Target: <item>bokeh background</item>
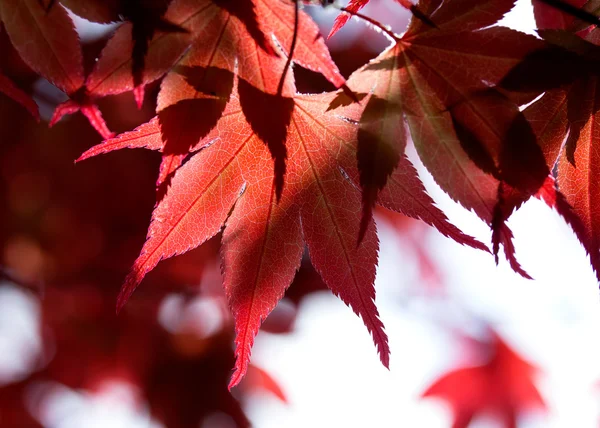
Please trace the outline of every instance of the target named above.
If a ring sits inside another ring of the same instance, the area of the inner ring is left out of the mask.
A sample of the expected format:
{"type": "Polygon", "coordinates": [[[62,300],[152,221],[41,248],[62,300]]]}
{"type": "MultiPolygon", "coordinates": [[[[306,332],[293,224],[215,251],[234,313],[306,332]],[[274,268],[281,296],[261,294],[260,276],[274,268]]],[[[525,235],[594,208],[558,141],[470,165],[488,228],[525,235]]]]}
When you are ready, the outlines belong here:
{"type": "MultiPolygon", "coordinates": [[[[530,282],[513,273],[503,260],[497,267],[491,256],[456,244],[421,223],[385,211],[377,215],[381,244],[376,301],[390,339],[392,354],[390,371],[381,366],[368,333],[354,313],[325,289],[307,259],[283,301],[265,323],[256,340],[249,375],[231,396],[226,388],[233,364],[233,325],[221,288],[218,255],[219,237],[185,255],[164,262],[150,274],[119,316],[113,313],[119,286],[143,243],[155,199],[154,184],[159,162],[156,152],[124,151],[74,164],[78,156],[101,139],[80,114],[66,118],[49,130],[47,121],[65,96],[23,65],[3,32],[0,36],[0,69],[34,96],[43,118],[39,125],[13,101],[0,95],[0,427],[89,428],[93,427],[154,428],[224,428],[251,425],[258,427],[450,427],[458,414],[452,402],[468,407],[480,398],[491,405],[473,417],[470,427],[500,427],[507,416],[520,427],[598,427],[600,423],[600,304],[599,288],[583,250],[564,221],[537,199],[529,202],[510,219],[519,261],[534,279],[530,282]],[[442,376],[465,367],[480,367],[479,371],[468,371],[441,396],[422,397],[442,376]],[[540,395],[528,389],[531,381],[540,395]]],[[[346,76],[384,49],[389,41],[363,23],[353,20],[329,42],[333,57],[346,76]]],[[[146,105],[137,110],[131,93],[103,99],[99,105],[112,131],[128,131],[153,116],[157,84],[147,89],[146,105]]],[[[491,232],[476,216],[453,204],[421,167],[420,172],[429,192],[457,226],[487,243],[491,232]]],[[[89,68],[114,27],[95,25],[75,17],[89,68]]],[[[410,17],[392,0],[373,0],[362,12],[401,32],[410,17]]],[[[534,22],[530,0],[521,0],[502,23],[533,34],[534,22]]],[[[334,89],[316,74],[296,68],[297,85],[302,93],[334,89]]],[[[338,13],[335,9],[308,9],[326,34],[338,13]]],[[[410,160],[420,165],[413,152],[410,160]]]]}

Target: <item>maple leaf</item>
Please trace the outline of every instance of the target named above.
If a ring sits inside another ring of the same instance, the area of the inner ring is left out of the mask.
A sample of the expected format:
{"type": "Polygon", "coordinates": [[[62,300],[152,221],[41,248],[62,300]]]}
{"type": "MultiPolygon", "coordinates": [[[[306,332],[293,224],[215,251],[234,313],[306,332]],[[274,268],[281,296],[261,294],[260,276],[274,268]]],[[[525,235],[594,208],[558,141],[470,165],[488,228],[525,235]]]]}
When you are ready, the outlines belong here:
{"type": "Polygon", "coordinates": [[[294,62],[310,70],[320,73],[335,86],[340,88],[344,83],[344,79],[332,59],[316,24],[305,12],[299,10],[297,31],[294,33],[294,9],[292,5],[295,1],[284,1],[254,0],[259,23],[266,33],[274,35],[284,53],[289,57],[294,36],[296,39],[296,43],[292,58],[294,62]]]}
{"type": "MultiPolygon", "coordinates": [[[[231,39],[245,40],[249,37],[265,52],[274,55],[272,36],[276,39],[286,53],[294,36],[293,27],[294,4],[290,1],[268,2],[261,0],[239,2],[230,0],[174,0],[162,18],[186,32],[159,32],[148,41],[145,57],[145,67],[140,86],[147,84],[161,77],[171,69],[188,49],[214,53],[228,63],[225,69],[233,72],[236,57],[247,58],[247,53],[240,49],[231,39]]],[[[136,87],[131,71],[133,43],[131,33],[131,23],[120,26],[108,42],[86,84],[91,94],[101,96],[129,91],[136,87]]],[[[306,13],[299,11],[299,30],[296,36],[298,41],[293,60],[309,69],[322,73],[336,86],[342,86],[344,80],[333,62],[316,25],[306,13]]],[[[252,70],[251,74],[256,74],[257,70],[252,70]]]]}
{"type": "MultiPolygon", "coordinates": [[[[573,229],[589,256],[592,267],[600,281],[600,221],[595,214],[597,205],[595,185],[595,173],[594,145],[596,140],[594,123],[597,119],[597,93],[596,86],[598,82],[597,65],[600,59],[600,49],[597,45],[600,40],[598,31],[594,30],[587,34],[584,39],[563,30],[539,30],[540,35],[562,50],[560,55],[571,58],[570,64],[575,66],[571,72],[561,73],[553,79],[540,79],[540,89],[549,89],[542,97],[527,108],[525,112],[537,135],[538,143],[545,156],[547,164],[551,169],[558,163],[556,170],[557,190],[548,184],[543,199],[560,214],[573,229]]],[[[520,66],[516,67],[510,78],[509,86],[516,88],[520,86],[528,87],[533,75],[543,62],[537,62],[538,58],[530,57],[520,66]],[[518,76],[519,71],[527,70],[531,70],[518,76]]],[[[550,59],[555,51],[550,51],[550,59]]]]}
{"type": "Polygon", "coordinates": [[[531,408],[545,408],[545,404],[533,381],[536,370],[533,366],[521,358],[501,337],[494,333],[492,341],[487,347],[489,351],[489,361],[483,365],[458,369],[444,375],[436,381],[423,392],[422,397],[438,397],[446,401],[452,406],[454,413],[453,428],[466,428],[477,414],[490,412],[499,417],[505,427],[510,428],[516,427],[517,415],[520,410],[531,408]]]}
{"type": "Polygon", "coordinates": [[[56,123],[64,114],[73,113],[80,110],[89,120],[91,125],[105,138],[109,138],[113,136],[106,125],[99,110],[85,90],[84,85],[84,75],[82,54],[78,36],[75,30],[73,23],[66,10],[60,5],[47,10],[36,0],[7,0],[0,3],[0,16],[12,43],[23,60],[35,71],[68,95],[71,99],[58,106],[50,125],[56,123]]]}
{"type": "MultiPolygon", "coordinates": [[[[468,209],[473,209],[478,216],[492,227],[495,253],[502,242],[506,256],[514,270],[528,277],[515,259],[511,232],[505,224],[506,215],[513,210],[507,206],[502,189],[507,185],[531,195],[542,185],[549,171],[529,125],[511,97],[490,89],[528,54],[543,47],[543,43],[533,37],[502,27],[490,27],[515,5],[513,0],[423,1],[419,3],[421,9],[437,26],[432,27],[417,19],[412,20],[406,33],[401,37],[382,29],[395,42],[362,70],[362,81],[377,82],[374,92],[376,99],[384,100],[375,105],[371,115],[390,130],[382,133],[390,148],[390,139],[403,140],[403,117],[407,121],[419,156],[438,184],[454,199],[468,209]]],[[[386,178],[382,175],[368,186],[379,188],[386,178]]],[[[380,173],[389,174],[390,168],[381,168],[380,173]]],[[[378,162],[370,161],[372,170],[378,162]]],[[[367,195],[365,203],[373,198],[367,195]]]]}
{"type": "Polygon", "coordinates": [[[152,1],[144,0],[129,0],[121,2],[120,9],[120,13],[127,21],[131,22],[131,36],[133,43],[131,57],[131,71],[133,79],[134,89],[134,95],[139,109],[142,106],[144,97],[143,75],[145,67],[145,58],[148,51],[148,46],[149,42],[157,31],[164,33],[186,33],[185,29],[163,18],[162,17],[166,11],[171,0],[156,0],[152,1]]]}
{"type": "Polygon", "coordinates": [[[364,241],[360,247],[356,247],[359,217],[351,202],[358,208],[359,191],[349,184],[336,166],[335,159],[320,145],[327,144],[334,151],[344,143],[339,132],[348,131],[348,123],[331,115],[323,115],[331,96],[295,100],[287,142],[290,164],[281,199],[277,202],[272,158],[266,145],[247,122],[236,94],[231,100],[216,128],[206,138],[219,140],[203,148],[178,170],[165,197],[155,210],[148,239],[125,284],[119,302],[121,307],[144,275],[161,260],[197,246],[218,232],[225,222],[221,253],[225,288],[236,322],[236,372],[229,386],[235,386],[246,371],[252,342],[261,322],[280,300],[299,266],[305,242],[308,246],[313,263],[331,289],[360,315],[373,335],[383,363],[387,366],[389,350],[385,333],[373,301],[374,293],[373,284],[378,245],[374,223],[370,226],[364,241]]]}
{"type": "MultiPolygon", "coordinates": [[[[92,22],[107,23],[122,21],[130,22],[132,44],[131,59],[131,71],[134,82],[134,95],[139,109],[142,105],[144,97],[143,74],[145,66],[145,59],[148,49],[148,43],[157,31],[177,33],[184,33],[186,30],[170,22],[162,17],[167,9],[171,0],[110,0],[105,2],[96,0],[61,0],[63,4],[76,14],[92,22]]],[[[46,8],[47,12],[51,9],[55,2],[51,0],[46,8]]]]}
{"type": "MultiPolygon", "coordinates": [[[[161,260],[184,252],[201,244],[224,227],[221,250],[224,285],[236,323],[236,371],[229,386],[235,386],[246,371],[253,341],[260,325],[282,297],[299,267],[304,245],[308,246],[311,260],[327,286],[362,317],[375,342],[383,364],[387,366],[389,350],[386,337],[374,303],[373,283],[377,258],[378,242],[373,221],[369,219],[362,242],[356,246],[360,225],[360,191],[349,179],[357,177],[356,152],[357,121],[363,109],[362,105],[349,102],[346,108],[331,110],[329,105],[343,93],[329,93],[313,96],[296,96],[291,76],[287,73],[281,96],[272,95],[279,81],[264,77],[261,84],[250,85],[240,70],[239,79],[220,118],[200,142],[186,150],[192,154],[190,159],[178,169],[165,196],[156,207],[146,243],[123,287],[117,306],[122,306],[146,274],[161,260]],[[277,131],[267,131],[265,118],[279,118],[277,131]],[[287,159],[285,171],[277,170],[280,157],[287,159]],[[285,183],[279,179],[285,172],[285,183]]],[[[382,191],[380,197],[382,205],[424,220],[461,243],[484,249],[484,245],[457,230],[434,205],[407,159],[403,157],[390,182],[389,189],[382,191]]],[[[159,117],[134,131],[108,141],[84,153],[80,159],[126,147],[143,147],[162,150],[164,159],[169,142],[158,138],[163,126],[159,117]]],[[[269,55],[252,55],[268,65],[280,77],[285,59],[269,55]]],[[[173,74],[172,79],[183,77],[173,74]]]]}
{"type": "MultiPolygon", "coordinates": [[[[278,198],[282,190],[286,155],[284,141],[289,118],[278,116],[278,120],[264,116],[256,106],[260,103],[271,103],[281,99],[283,89],[290,95],[289,89],[281,88],[276,82],[280,82],[284,68],[275,64],[279,56],[271,38],[275,38],[283,52],[288,52],[294,43],[293,60],[310,69],[320,72],[336,86],[343,86],[344,79],[333,62],[314,22],[303,11],[298,11],[298,29],[290,23],[296,12],[292,2],[278,2],[274,4],[260,0],[252,2],[234,2],[226,0],[208,0],[200,1],[180,0],[172,3],[164,18],[187,31],[184,33],[166,33],[157,35],[149,42],[143,84],[147,83],[169,72],[162,83],[157,108],[163,138],[166,142],[160,176],[157,181],[160,200],[174,172],[182,163],[190,148],[208,133],[218,120],[231,91],[234,71],[243,79],[240,91],[242,106],[253,128],[266,142],[276,162],[278,198]]],[[[140,87],[133,81],[127,65],[131,62],[131,52],[122,46],[132,46],[131,37],[127,29],[119,29],[107,44],[98,63],[86,82],[87,91],[96,97],[140,87]]],[[[284,114],[290,108],[281,108],[271,112],[284,114]]]]}
{"type": "Polygon", "coordinates": [[[74,93],[82,87],[84,80],[81,50],[78,37],[72,22],[64,8],[60,7],[55,7],[48,13],[42,8],[37,0],[7,0],[0,3],[0,14],[6,30],[13,45],[27,65],[64,92],[68,94],[74,93]]]}
{"type": "Polygon", "coordinates": [[[593,76],[575,83],[569,91],[569,100],[577,99],[577,102],[569,102],[566,110],[568,115],[570,128],[569,135],[558,161],[557,177],[558,187],[564,196],[566,203],[570,206],[583,227],[573,228],[589,255],[591,264],[600,281],[600,220],[597,215],[597,207],[600,202],[597,197],[597,182],[595,178],[597,171],[597,163],[595,146],[598,138],[595,123],[598,119],[597,102],[600,92],[597,87],[598,83],[598,76],[593,76]]]}

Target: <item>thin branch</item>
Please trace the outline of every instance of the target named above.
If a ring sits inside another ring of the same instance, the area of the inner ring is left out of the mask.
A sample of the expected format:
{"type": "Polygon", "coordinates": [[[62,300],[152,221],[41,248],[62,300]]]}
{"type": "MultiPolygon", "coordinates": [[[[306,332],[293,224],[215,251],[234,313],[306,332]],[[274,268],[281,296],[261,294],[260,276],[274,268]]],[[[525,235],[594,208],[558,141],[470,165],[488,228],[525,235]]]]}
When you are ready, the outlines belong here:
{"type": "Polygon", "coordinates": [[[297,0],[293,3],[295,3],[294,28],[292,42],[289,51],[287,59],[281,78],[278,85],[277,91],[277,95],[281,96],[287,73],[291,65],[292,60],[294,51],[296,46],[299,26],[299,1],[297,0]]]}

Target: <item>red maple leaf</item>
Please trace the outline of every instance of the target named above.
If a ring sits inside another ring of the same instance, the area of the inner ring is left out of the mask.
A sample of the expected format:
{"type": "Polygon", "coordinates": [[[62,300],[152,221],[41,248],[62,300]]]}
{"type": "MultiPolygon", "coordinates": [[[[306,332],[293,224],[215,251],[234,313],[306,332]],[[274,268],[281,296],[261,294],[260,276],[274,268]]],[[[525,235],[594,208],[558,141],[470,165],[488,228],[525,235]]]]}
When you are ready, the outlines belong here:
{"type": "Polygon", "coordinates": [[[80,43],[72,21],[65,8],[59,5],[47,11],[38,0],[7,0],[0,3],[0,16],[12,43],[23,60],[35,71],[68,95],[71,99],[58,106],[50,123],[53,126],[63,115],[81,111],[103,138],[109,138],[113,136],[106,125],[98,108],[85,89],[83,62],[80,43]]]}
{"type": "Polygon", "coordinates": [[[597,197],[595,174],[597,163],[595,157],[596,132],[594,123],[597,119],[598,78],[596,70],[600,60],[600,32],[596,28],[582,37],[563,30],[539,30],[540,35],[551,43],[550,49],[528,58],[507,76],[508,88],[530,87],[536,71],[541,69],[548,59],[569,59],[572,70],[561,70],[564,66],[560,66],[554,78],[541,78],[532,86],[547,92],[523,111],[534,131],[549,168],[556,167],[556,185],[552,179],[546,183],[539,196],[558,211],[571,226],[588,254],[596,275],[600,280],[600,220],[597,215],[597,207],[600,202],[597,197]]]}
{"type": "Polygon", "coordinates": [[[540,408],[545,409],[545,404],[533,380],[536,370],[533,366],[524,360],[500,337],[494,333],[491,343],[487,344],[482,354],[488,357],[487,363],[477,366],[457,369],[442,376],[423,392],[422,397],[438,397],[446,401],[453,407],[454,415],[453,428],[466,428],[476,415],[484,413],[493,413],[508,428],[516,428],[518,412],[525,409],[540,408]]]}
{"type": "MultiPolygon", "coordinates": [[[[369,218],[362,243],[356,245],[360,222],[360,191],[352,181],[357,179],[356,152],[357,121],[363,107],[347,99],[348,107],[331,110],[330,106],[344,97],[343,93],[329,93],[313,96],[294,96],[294,88],[289,72],[281,96],[273,95],[282,74],[283,59],[264,55],[275,75],[251,86],[241,77],[217,123],[199,143],[188,149],[192,157],[176,171],[168,191],[155,210],[146,243],[123,287],[119,302],[121,307],[146,274],[161,260],[197,247],[224,227],[221,251],[224,285],[236,323],[236,371],[229,386],[235,386],[246,371],[253,341],[261,322],[273,309],[293,279],[306,244],[312,262],[328,287],[359,314],[372,334],[383,364],[387,366],[389,349],[383,327],[374,304],[374,280],[378,246],[374,222],[369,218]]],[[[403,157],[401,163],[389,180],[389,186],[380,192],[379,201],[385,206],[424,220],[461,243],[484,249],[483,245],[457,230],[434,205],[407,159],[403,157]]],[[[159,121],[154,120],[134,131],[90,149],[80,159],[126,147],[143,147],[162,150],[165,159],[168,142],[161,141],[159,121]]]]}
{"type": "Polygon", "coordinates": [[[492,228],[494,249],[497,255],[499,244],[503,245],[506,256],[514,270],[528,277],[515,258],[511,232],[505,224],[505,220],[519,203],[506,196],[514,190],[529,196],[535,194],[549,174],[549,169],[529,124],[510,94],[501,93],[490,88],[532,52],[542,48],[544,44],[533,37],[494,24],[514,6],[514,0],[445,0],[419,2],[420,9],[437,25],[432,27],[418,19],[413,19],[406,33],[400,37],[382,28],[393,41],[392,45],[363,68],[360,91],[365,89],[365,82],[377,82],[373,96],[366,107],[361,126],[373,128],[359,137],[359,146],[373,147],[371,135],[377,135],[379,155],[368,154],[359,158],[365,205],[372,204],[372,194],[380,189],[393,169],[393,156],[384,153],[403,153],[405,141],[404,120],[408,123],[415,146],[421,159],[436,181],[453,199],[472,210],[492,228]]]}
{"type": "MultiPolygon", "coordinates": [[[[292,2],[269,2],[258,0],[240,2],[229,0],[174,0],[164,15],[164,19],[186,32],[158,32],[148,41],[145,57],[145,64],[141,86],[161,77],[175,65],[187,49],[212,53],[228,62],[226,70],[232,71],[236,58],[247,56],[242,47],[236,45],[235,41],[251,39],[265,52],[274,54],[272,45],[274,36],[285,52],[290,47],[294,32],[293,17],[295,12],[292,2]]],[[[133,42],[130,22],[119,28],[108,42],[86,84],[90,93],[100,96],[125,92],[137,87],[131,72],[133,42]]],[[[298,31],[296,35],[298,43],[294,55],[294,60],[307,68],[322,73],[337,87],[345,82],[332,60],[315,23],[304,12],[300,10],[298,31]]],[[[210,64],[210,54],[206,59],[210,64]]],[[[254,68],[253,75],[259,71],[254,68]]]]}

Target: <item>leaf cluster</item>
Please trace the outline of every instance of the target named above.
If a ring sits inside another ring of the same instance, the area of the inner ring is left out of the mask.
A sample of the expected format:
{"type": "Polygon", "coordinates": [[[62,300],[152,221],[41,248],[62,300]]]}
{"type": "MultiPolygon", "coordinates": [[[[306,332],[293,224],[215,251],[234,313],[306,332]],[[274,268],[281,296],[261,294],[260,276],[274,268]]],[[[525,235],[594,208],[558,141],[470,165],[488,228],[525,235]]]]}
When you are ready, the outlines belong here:
{"type": "MultiPolygon", "coordinates": [[[[514,6],[515,0],[421,0],[416,4],[398,0],[399,6],[411,11],[414,18],[401,36],[359,12],[368,0],[352,0],[337,19],[330,38],[354,15],[372,24],[390,38],[390,46],[345,80],[336,66],[317,27],[298,0],[172,0],[135,1],[57,0],[2,0],[0,18],[12,44],[28,66],[70,97],[56,108],[50,126],[66,114],[81,112],[106,141],[86,151],[79,160],[125,148],[143,148],[161,152],[161,163],[157,181],[157,200],[144,246],[125,281],[117,302],[120,310],[143,279],[162,260],[184,253],[222,232],[220,252],[223,284],[235,322],[236,364],[230,387],[237,385],[248,369],[252,344],[262,322],[282,298],[298,270],[305,251],[327,287],[361,316],[375,343],[383,365],[389,366],[389,345],[375,303],[374,282],[379,246],[373,212],[377,205],[423,221],[455,241],[498,256],[501,248],[512,268],[522,276],[530,277],[516,258],[513,234],[505,222],[531,196],[542,198],[572,225],[600,279],[600,196],[596,171],[600,166],[597,144],[599,34],[595,26],[598,1],[534,1],[539,38],[496,25],[514,6]],[[453,199],[476,215],[491,228],[491,249],[452,225],[430,197],[405,152],[410,143],[439,186],[453,199]],[[114,136],[103,119],[96,101],[106,96],[132,91],[139,107],[143,104],[145,86],[160,79],[155,117],[132,131],[114,136]],[[89,72],[84,69],[82,50],[70,13],[97,23],[121,22],[89,72]],[[296,64],[323,75],[338,90],[319,94],[297,94],[292,66],[296,64]]],[[[0,74],[0,90],[38,117],[36,103],[6,77],[0,74]]]]}

